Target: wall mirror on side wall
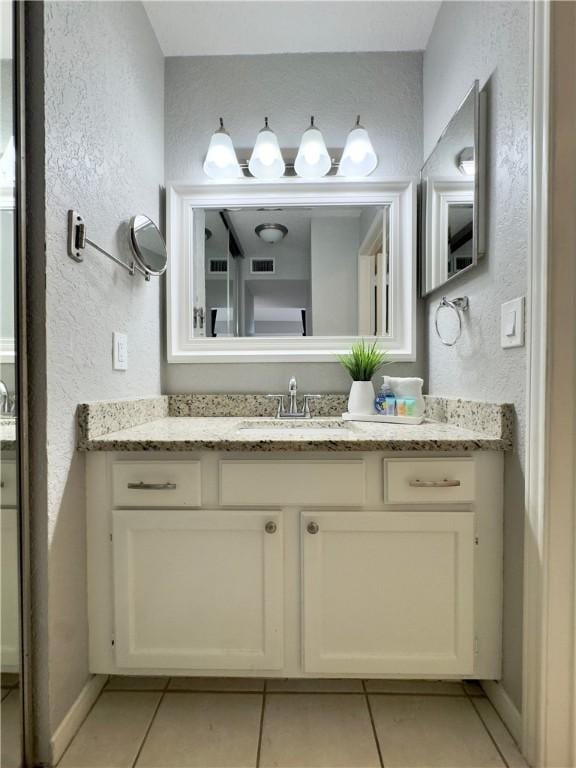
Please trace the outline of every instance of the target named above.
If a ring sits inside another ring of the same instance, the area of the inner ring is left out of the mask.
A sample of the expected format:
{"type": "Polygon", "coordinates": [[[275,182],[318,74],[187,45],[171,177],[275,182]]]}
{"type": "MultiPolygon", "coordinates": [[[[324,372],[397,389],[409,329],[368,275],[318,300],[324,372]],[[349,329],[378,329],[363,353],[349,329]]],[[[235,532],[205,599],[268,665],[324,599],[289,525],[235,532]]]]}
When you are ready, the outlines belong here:
{"type": "Polygon", "coordinates": [[[444,131],[420,172],[420,255],[421,295],[425,296],[476,265],[480,257],[484,255],[485,180],[484,161],[485,156],[484,105],[485,94],[480,92],[477,80],[444,131]]]}
{"type": "Polygon", "coordinates": [[[224,189],[171,187],[169,191],[169,254],[169,362],[256,360],[332,360],[360,337],[372,338],[397,359],[409,360],[414,352],[414,190],[411,184],[325,182],[321,185],[285,182],[275,185],[258,185],[224,189]]]}

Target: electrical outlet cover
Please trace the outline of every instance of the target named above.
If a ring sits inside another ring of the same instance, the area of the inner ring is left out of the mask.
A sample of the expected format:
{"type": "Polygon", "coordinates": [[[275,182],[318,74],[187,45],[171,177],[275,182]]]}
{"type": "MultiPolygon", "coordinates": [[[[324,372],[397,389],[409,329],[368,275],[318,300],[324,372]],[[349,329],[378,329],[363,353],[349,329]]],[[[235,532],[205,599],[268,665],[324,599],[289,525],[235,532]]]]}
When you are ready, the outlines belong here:
{"type": "Polygon", "coordinates": [[[525,323],[524,316],[524,306],[525,302],[524,297],[520,297],[505,303],[501,305],[501,344],[502,348],[520,347],[524,345],[524,327],[525,323]]]}
{"type": "Polygon", "coordinates": [[[128,364],[128,338],[126,334],[115,332],[113,334],[113,370],[127,370],[128,364]]]}

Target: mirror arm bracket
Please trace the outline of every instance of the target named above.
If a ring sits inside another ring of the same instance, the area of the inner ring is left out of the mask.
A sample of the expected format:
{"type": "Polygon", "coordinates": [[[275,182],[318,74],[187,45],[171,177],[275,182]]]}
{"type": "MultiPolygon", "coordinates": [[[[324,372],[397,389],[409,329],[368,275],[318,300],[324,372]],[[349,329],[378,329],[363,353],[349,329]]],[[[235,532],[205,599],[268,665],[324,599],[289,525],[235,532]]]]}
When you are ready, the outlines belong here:
{"type": "Polygon", "coordinates": [[[83,252],[86,246],[89,245],[128,271],[132,277],[137,271],[144,276],[147,281],[150,281],[151,277],[149,273],[143,269],[133,261],[129,264],[105,250],[86,236],[86,227],[83,217],[77,211],[68,210],[68,255],[77,262],[82,262],[84,259],[83,252]]]}

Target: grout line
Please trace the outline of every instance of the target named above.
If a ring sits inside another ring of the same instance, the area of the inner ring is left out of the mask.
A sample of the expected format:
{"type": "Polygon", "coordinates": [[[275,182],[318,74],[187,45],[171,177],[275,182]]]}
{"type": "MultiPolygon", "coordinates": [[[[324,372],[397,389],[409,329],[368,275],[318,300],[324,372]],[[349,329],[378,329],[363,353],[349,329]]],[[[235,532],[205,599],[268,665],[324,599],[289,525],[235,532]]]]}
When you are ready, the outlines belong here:
{"type": "Polygon", "coordinates": [[[364,695],[368,710],[373,734],[377,750],[379,761],[381,768],[385,768],[383,758],[379,741],[375,724],[373,714],[365,681],[362,679],[362,684],[364,691],[364,695]]]}
{"type": "Polygon", "coordinates": [[[136,767],[138,761],[153,724],[155,720],[160,707],[165,696],[166,691],[161,693],[157,706],[154,711],[149,724],[146,730],[141,743],[134,760],[132,764],[132,768],[136,767]]]}
{"type": "Polygon", "coordinates": [[[473,709],[483,726],[499,755],[505,767],[509,768],[509,765],[505,757],[496,740],[487,725],[484,719],[476,706],[474,700],[475,697],[471,696],[465,689],[466,696],[471,704],[473,709]]]}
{"type": "Polygon", "coordinates": [[[268,681],[264,680],[264,685],[262,693],[262,706],[261,711],[259,733],[257,749],[256,764],[256,768],[259,768],[260,764],[263,733],[263,730],[265,711],[267,692],[267,682],[268,681]]]}

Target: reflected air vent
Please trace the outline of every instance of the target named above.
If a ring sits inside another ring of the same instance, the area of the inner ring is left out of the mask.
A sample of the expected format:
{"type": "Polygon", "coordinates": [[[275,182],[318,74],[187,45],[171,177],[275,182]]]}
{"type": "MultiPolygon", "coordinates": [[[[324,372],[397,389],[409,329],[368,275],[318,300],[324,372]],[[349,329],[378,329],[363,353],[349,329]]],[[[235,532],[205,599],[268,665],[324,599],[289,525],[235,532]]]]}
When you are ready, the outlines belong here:
{"type": "Polygon", "coordinates": [[[251,258],[251,274],[273,274],[275,270],[274,258],[251,258]]]}
{"type": "Polygon", "coordinates": [[[218,273],[219,274],[228,273],[228,263],[227,259],[210,259],[209,264],[209,272],[212,274],[218,273]]]}

